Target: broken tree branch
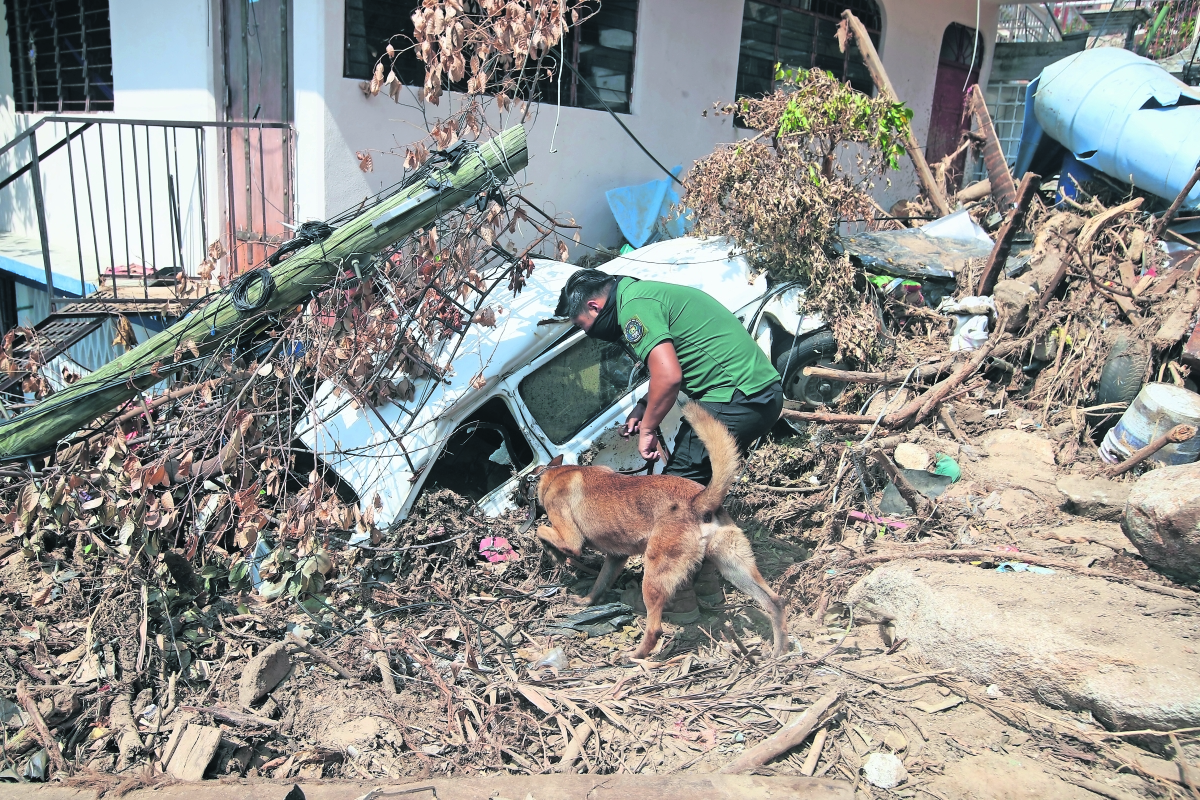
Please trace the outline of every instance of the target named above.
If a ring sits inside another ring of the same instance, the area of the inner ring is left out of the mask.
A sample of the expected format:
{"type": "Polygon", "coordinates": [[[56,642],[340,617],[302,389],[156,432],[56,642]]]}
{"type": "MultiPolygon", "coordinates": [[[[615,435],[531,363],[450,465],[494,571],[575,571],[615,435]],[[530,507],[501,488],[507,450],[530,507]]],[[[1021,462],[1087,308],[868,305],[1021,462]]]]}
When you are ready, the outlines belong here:
{"type": "Polygon", "coordinates": [[[319,649],[291,633],[290,632],[286,640],[288,645],[301,650],[322,664],[328,667],[345,679],[351,681],[356,681],[360,678],[347,670],[319,649]]]}
{"type": "Polygon", "coordinates": [[[772,736],[745,752],[735,760],[718,771],[722,774],[738,774],[762,765],[802,743],[819,724],[833,706],[840,702],[842,695],[839,690],[833,690],[818,699],[799,719],[783,728],[772,736]]]}
{"type": "MultiPolygon", "coordinates": [[[[1032,199],[1041,180],[1041,176],[1028,171],[1023,177],[1017,191],[1015,205],[1008,214],[1003,226],[998,233],[996,242],[984,266],[975,294],[979,296],[991,295],[1007,260],[1015,234],[1023,227],[1025,217],[1032,199]]],[[[1004,330],[999,325],[996,330],[1004,330]]]]}
{"type": "MultiPolygon", "coordinates": [[[[862,23],[851,11],[845,9],[842,13],[842,25],[849,29],[878,90],[893,102],[900,102],[869,35],[862,23]]],[[[939,216],[947,216],[951,211],[941,189],[936,182],[910,124],[905,125],[905,147],[914,164],[918,178],[924,192],[928,196],[939,216]]]]}
{"type": "Polygon", "coordinates": [[[1198,429],[1194,426],[1182,424],[1174,427],[1164,434],[1154,439],[1144,447],[1137,450],[1128,459],[1121,463],[1105,469],[1104,474],[1108,477],[1115,477],[1125,473],[1144,461],[1168,444],[1178,444],[1189,441],[1196,436],[1198,429]]]}
{"type": "Polygon", "coordinates": [[[32,724],[56,771],[65,772],[67,768],[58,744],[51,733],[49,728],[39,710],[36,702],[29,691],[26,682],[22,680],[18,682],[16,689],[16,699],[29,715],[32,724]]]}
{"type": "Polygon", "coordinates": [[[1156,222],[1150,235],[1151,239],[1158,238],[1170,223],[1195,185],[1200,178],[1200,166],[1199,165],[1163,216],[1156,222]]]}

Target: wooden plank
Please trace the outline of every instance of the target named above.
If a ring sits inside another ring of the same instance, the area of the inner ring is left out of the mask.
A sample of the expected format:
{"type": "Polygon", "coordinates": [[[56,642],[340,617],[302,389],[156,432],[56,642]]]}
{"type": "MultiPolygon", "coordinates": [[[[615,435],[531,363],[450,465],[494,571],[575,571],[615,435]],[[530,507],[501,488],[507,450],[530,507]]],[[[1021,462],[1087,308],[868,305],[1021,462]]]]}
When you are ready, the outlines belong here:
{"type": "Polygon", "coordinates": [[[979,86],[974,84],[969,91],[969,108],[979,127],[979,132],[984,138],[983,157],[988,176],[992,196],[1000,210],[1010,209],[1017,200],[1017,188],[1010,171],[993,124],[991,116],[979,86]]]}
{"type": "Polygon", "coordinates": [[[1041,176],[1028,171],[1023,177],[1017,192],[1016,203],[998,234],[996,243],[984,267],[975,294],[979,296],[987,296],[991,294],[998,280],[1011,249],[1013,238],[1023,225],[1025,216],[1037,185],[1041,183],[1041,176]]]}
{"type": "Polygon", "coordinates": [[[201,781],[220,744],[222,734],[221,729],[192,723],[183,732],[167,767],[167,772],[178,780],[185,781],[201,781]]]}
{"type": "Polygon", "coordinates": [[[1193,288],[1189,290],[1183,301],[1167,318],[1162,324],[1152,340],[1155,349],[1164,350],[1173,346],[1188,332],[1197,308],[1200,304],[1200,289],[1193,288]]]}

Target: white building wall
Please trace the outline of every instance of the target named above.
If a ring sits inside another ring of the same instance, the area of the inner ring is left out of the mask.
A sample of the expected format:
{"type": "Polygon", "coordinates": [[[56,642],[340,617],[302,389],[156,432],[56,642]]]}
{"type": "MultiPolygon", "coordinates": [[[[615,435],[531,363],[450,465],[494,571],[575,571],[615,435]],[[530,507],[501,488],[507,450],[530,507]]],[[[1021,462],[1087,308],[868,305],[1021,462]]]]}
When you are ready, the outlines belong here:
{"type": "MultiPolygon", "coordinates": [[[[313,60],[296,59],[296,122],[298,134],[298,194],[300,218],[324,218],[342,210],[401,178],[401,159],[380,153],[420,138],[425,122],[414,90],[405,90],[398,105],[384,95],[366,99],[355,79],[341,78],[344,46],[344,7],[340,1],[296,0],[296,50],[313,60]],[[371,151],[376,169],[366,175],[359,170],[355,151],[371,151]]],[[[729,116],[700,115],[715,102],[734,99],[743,0],[640,0],[631,115],[622,116],[626,124],[664,165],[688,167],[719,144],[739,137],[729,116]]],[[[520,180],[531,185],[524,193],[549,213],[573,217],[583,225],[582,239],[588,244],[613,244],[620,236],[603,196],[605,190],[664,177],[605,112],[545,105],[533,111],[529,128],[530,164],[520,180]]],[[[884,0],[882,58],[898,94],[914,111],[914,131],[922,143],[928,129],[940,43],[945,28],[954,21],[975,28],[977,5],[969,0],[884,0]]],[[[902,168],[876,189],[883,207],[917,192],[911,163],[902,158],[902,168]]],[[[986,42],[994,42],[998,3],[979,5],[980,29],[986,42]]],[[[424,109],[432,122],[459,98],[446,93],[441,106],[424,109]]],[[[496,128],[512,124],[517,117],[512,113],[490,120],[496,128]]],[[[991,62],[990,44],[983,60],[983,83],[991,62]]]]}
{"type": "MultiPolygon", "coordinates": [[[[398,105],[384,95],[364,98],[356,79],[343,78],[344,10],[343,0],[293,0],[293,76],[296,138],[296,189],[299,218],[326,218],[401,178],[401,158],[383,152],[423,137],[426,116],[433,121],[461,98],[444,94],[442,108],[421,109],[414,90],[406,90],[398,105]],[[372,151],[376,170],[365,174],[358,169],[355,151],[372,151]]],[[[688,166],[720,144],[739,137],[729,116],[700,115],[715,102],[733,100],[739,52],[743,0],[641,0],[637,36],[632,112],[622,119],[663,164],[688,166]]],[[[115,110],[109,117],[214,120],[221,113],[219,3],[215,0],[111,0],[115,110]]],[[[530,115],[530,166],[520,178],[524,193],[549,213],[576,218],[588,244],[614,244],[620,236],[603,197],[606,189],[661,178],[662,174],[605,112],[543,105],[530,115]]],[[[914,130],[922,142],[928,128],[940,42],[945,27],[953,22],[975,27],[977,6],[968,0],[883,0],[882,56],[897,92],[915,111],[914,130]]],[[[0,229],[37,234],[25,179],[0,193],[0,229]]],[[[7,139],[30,124],[32,116],[14,114],[10,60],[0,55],[0,137],[7,139]]],[[[876,190],[884,208],[916,192],[911,163],[902,158],[902,169],[876,190]]],[[[998,6],[993,0],[978,7],[984,41],[994,42],[998,6]]],[[[47,202],[60,219],[67,209],[61,189],[47,202]]],[[[496,128],[512,124],[519,117],[512,113],[490,120],[496,128]]],[[[208,182],[211,203],[219,202],[219,177],[208,182]]],[[[0,171],[9,172],[17,160],[13,155],[0,159],[0,171]]],[[[74,234],[51,246],[75,249],[74,234]]],[[[991,66],[991,45],[984,56],[983,83],[991,66]]],[[[6,31],[0,26],[0,54],[7,53],[6,31]]],[[[48,147],[51,138],[39,136],[39,146],[48,147]]],[[[220,219],[211,206],[209,219],[220,219]]]]}

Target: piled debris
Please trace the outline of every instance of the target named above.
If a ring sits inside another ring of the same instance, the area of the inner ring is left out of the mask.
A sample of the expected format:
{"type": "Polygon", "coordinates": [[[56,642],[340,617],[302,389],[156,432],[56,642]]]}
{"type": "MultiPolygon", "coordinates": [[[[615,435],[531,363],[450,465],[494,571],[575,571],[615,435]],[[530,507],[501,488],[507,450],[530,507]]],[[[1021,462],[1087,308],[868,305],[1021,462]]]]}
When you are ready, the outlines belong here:
{"type": "MultiPolygon", "coordinates": [[[[500,299],[521,291],[543,246],[565,260],[567,222],[550,219],[491,180],[468,206],[376,253],[338,262],[333,281],[297,304],[257,314],[227,348],[181,339],[149,376],[174,382],[134,398],[58,446],[0,471],[0,510],[11,529],[0,536],[0,721],[5,728],[0,777],[127,789],[169,777],[376,778],[548,773],[756,772],[843,778],[870,797],[892,789],[944,798],[984,794],[999,773],[1014,794],[1069,797],[1181,796],[1196,789],[1199,661],[1194,639],[1196,538],[1195,466],[1161,468],[1161,460],[1194,460],[1195,433],[1140,442],[1132,414],[1175,413],[1136,399],[1150,377],[1188,391],[1199,288],[1196,250],[1165,248],[1155,199],[1080,195],[1062,204],[1028,174],[1007,203],[984,196],[940,229],[876,231],[846,246],[838,292],[853,290],[858,315],[841,340],[874,326],[853,367],[808,365],[805,374],[848,385],[827,408],[788,408],[793,434],[763,442],[748,459],[729,506],[749,530],[765,577],[789,598],[791,650],[782,660],[765,657],[766,620],[731,588],[704,605],[700,624],[671,627],[654,659],[629,663],[622,656],[642,634],[626,592],[637,593],[637,558],[602,606],[580,612],[570,600],[591,586],[599,558],[552,564],[516,512],[486,515],[474,499],[432,486],[393,522],[379,496],[356,494],[322,452],[301,445],[314,413],[373,412],[394,405],[409,415],[465,366],[454,359],[465,332],[505,318],[500,299]],[[868,246],[906,249],[911,259],[871,258],[868,246]],[[499,243],[519,225],[533,230],[522,247],[499,243]],[[994,240],[974,224],[1001,209],[994,240]]],[[[508,439],[492,452],[462,456],[513,468],[508,439]]],[[[456,162],[449,138],[433,158],[456,162]]],[[[403,430],[383,437],[404,451],[403,430]]],[[[490,380],[470,365],[476,390],[490,380]]]]}

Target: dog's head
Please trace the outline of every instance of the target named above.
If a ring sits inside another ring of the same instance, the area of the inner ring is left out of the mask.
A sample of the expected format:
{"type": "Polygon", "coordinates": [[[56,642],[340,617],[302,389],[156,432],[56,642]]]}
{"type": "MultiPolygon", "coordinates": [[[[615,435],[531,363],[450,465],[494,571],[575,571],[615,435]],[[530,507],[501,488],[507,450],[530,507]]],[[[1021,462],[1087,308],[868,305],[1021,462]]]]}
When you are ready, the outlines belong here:
{"type": "Polygon", "coordinates": [[[539,466],[521,478],[518,491],[520,497],[531,509],[531,516],[536,515],[536,508],[540,479],[547,469],[563,465],[563,456],[559,454],[546,464],[539,466]]]}

